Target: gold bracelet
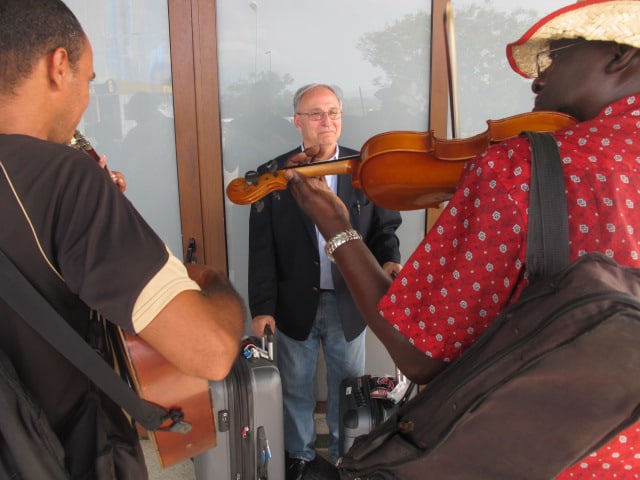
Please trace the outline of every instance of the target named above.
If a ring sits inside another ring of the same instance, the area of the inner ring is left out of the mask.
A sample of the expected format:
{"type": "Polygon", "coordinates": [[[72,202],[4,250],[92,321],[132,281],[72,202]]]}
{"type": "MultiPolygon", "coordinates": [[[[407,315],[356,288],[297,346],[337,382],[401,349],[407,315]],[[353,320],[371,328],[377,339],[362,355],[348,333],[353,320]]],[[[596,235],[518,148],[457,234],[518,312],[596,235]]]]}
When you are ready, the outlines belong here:
{"type": "Polygon", "coordinates": [[[333,254],[337,248],[346,243],[353,240],[362,240],[362,236],[354,229],[351,228],[343,231],[337,234],[327,241],[325,245],[325,252],[328,259],[333,263],[335,263],[335,258],[334,260],[333,254]]]}

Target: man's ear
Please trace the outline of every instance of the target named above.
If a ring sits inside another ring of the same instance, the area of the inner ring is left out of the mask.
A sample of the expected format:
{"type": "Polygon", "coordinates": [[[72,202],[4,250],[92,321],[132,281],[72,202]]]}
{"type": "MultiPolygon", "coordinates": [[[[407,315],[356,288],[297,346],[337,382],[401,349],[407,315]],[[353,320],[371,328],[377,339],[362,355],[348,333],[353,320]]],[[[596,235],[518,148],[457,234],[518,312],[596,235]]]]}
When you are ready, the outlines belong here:
{"type": "Polygon", "coordinates": [[[612,44],[612,47],[614,55],[613,59],[607,64],[606,71],[608,73],[616,73],[625,70],[632,62],[634,58],[640,51],[636,48],[628,45],[618,44],[612,44]]]}
{"type": "Polygon", "coordinates": [[[49,82],[52,88],[59,89],[65,76],[67,75],[70,67],[67,50],[63,48],[58,48],[48,55],[48,63],[47,67],[49,82]]]}
{"type": "Polygon", "coordinates": [[[300,121],[299,116],[298,114],[294,114],[293,121],[294,126],[299,130],[301,130],[301,125],[300,121]]]}

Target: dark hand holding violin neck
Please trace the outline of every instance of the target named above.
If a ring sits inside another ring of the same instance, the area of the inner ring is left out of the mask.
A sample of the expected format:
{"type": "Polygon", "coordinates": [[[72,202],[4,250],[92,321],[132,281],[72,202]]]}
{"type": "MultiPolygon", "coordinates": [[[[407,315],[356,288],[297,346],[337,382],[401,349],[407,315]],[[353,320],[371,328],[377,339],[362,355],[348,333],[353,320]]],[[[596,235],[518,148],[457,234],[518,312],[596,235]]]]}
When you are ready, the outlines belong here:
{"type": "Polygon", "coordinates": [[[308,159],[308,163],[316,163],[326,161],[330,158],[334,156],[336,151],[336,144],[321,144],[319,145],[311,146],[304,149],[304,153],[308,159]]]}
{"type": "MultiPolygon", "coordinates": [[[[451,197],[456,190],[465,162],[482,152],[490,145],[516,136],[525,131],[550,132],[576,124],[576,119],[561,113],[540,111],[517,115],[499,120],[489,120],[487,130],[475,136],[465,139],[439,139],[431,132],[395,131],[383,133],[370,138],[362,147],[359,157],[355,158],[349,157],[295,167],[298,172],[307,176],[319,176],[331,174],[351,174],[353,187],[362,189],[376,205],[395,210],[415,210],[437,206],[451,197]]],[[[280,171],[265,174],[249,182],[245,178],[233,180],[227,187],[227,197],[236,204],[247,204],[255,202],[273,191],[286,189],[288,181],[280,171]]]]}
{"type": "Polygon", "coordinates": [[[299,169],[287,169],[282,173],[288,181],[289,189],[301,208],[311,219],[325,238],[329,238],[339,232],[351,227],[348,209],[339,197],[330,190],[325,182],[307,175],[301,175],[299,169]]]}
{"type": "Polygon", "coordinates": [[[310,147],[304,151],[298,152],[292,155],[288,158],[284,164],[284,168],[297,167],[309,164],[313,162],[314,155],[317,153],[319,147],[310,147]]]}
{"type": "MultiPolygon", "coordinates": [[[[294,154],[289,157],[284,164],[284,168],[294,168],[315,163],[319,163],[325,161],[329,157],[333,156],[335,152],[335,145],[315,145],[306,148],[302,151],[294,154]]],[[[267,168],[271,174],[275,172],[271,169],[267,168]]],[[[269,161],[267,165],[272,164],[269,161]]]]}

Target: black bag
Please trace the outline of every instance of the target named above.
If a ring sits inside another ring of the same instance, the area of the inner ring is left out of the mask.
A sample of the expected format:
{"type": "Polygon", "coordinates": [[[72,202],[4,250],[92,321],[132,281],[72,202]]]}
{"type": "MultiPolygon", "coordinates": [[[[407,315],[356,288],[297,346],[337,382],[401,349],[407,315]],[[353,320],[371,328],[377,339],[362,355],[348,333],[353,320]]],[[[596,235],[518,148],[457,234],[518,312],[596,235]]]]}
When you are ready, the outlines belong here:
{"type": "Polygon", "coordinates": [[[415,384],[408,382],[397,368],[397,377],[362,375],[364,376],[346,378],[340,383],[339,398],[339,452],[342,457],[350,448],[357,437],[368,434],[373,428],[386,420],[412,395],[415,384]],[[404,382],[406,389],[400,399],[396,401],[389,396],[400,382],[404,382]]]}
{"type": "Polygon", "coordinates": [[[121,407],[148,431],[171,430],[178,434],[189,431],[190,426],[183,421],[183,412],[178,409],[166,409],[142,399],[113,369],[105,360],[104,355],[111,357],[101,322],[93,319],[88,340],[82,338],[27,280],[4,253],[0,249],[0,296],[29,325],[90,379],[93,386],[57,433],[59,442],[54,441],[55,435],[42,412],[17,380],[14,369],[6,353],[2,352],[4,371],[0,386],[3,392],[13,391],[7,398],[27,399],[28,410],[21,406],[21,401],[11,400],[0,414],[0,431],[4,443],[0,458],[0,470],[14,471],[10,478],[29,480],[68,478],[75,480],[138,480],[147,478],[145,462],[134,425],[122,414],[121,407]],[[64,465],[62,473],[53,468],[45,476],[33,468],[60,464],[59,450],[63,451],[64,465]],[[12,441],[14,437],[22,438],[27,449],[12,441]],[[39,452],[38,461],[32,461],[32,450],[39,452]],[[171,426],[161,426],[168,420],[171,426]]]}
{"type": "Polygon", "coordinates": [[[537,191],[563,178],[555,139],[545,135],[547,154],[540,157],[540,135],[530,136],[534,153],[527,262],[530,277],[545,279],[532,282],[517,302],[505,310],[470,348],[419,394],[368,436],[358,438],[339,466],[343,479],[475,479],[549,479],[603,445],[619,432],[637,421],[640,413],[640,270],[621,266],[599,253],[587,254],[563,270],[568,258],[568,229],[563,185],[557,185],[543,194],[537,191]],[[541,225],[535,223],[543,217],[536,212],[537,207],[545,215],[541,225]]]}
{"type": "Polygon", "coordinates": [[[118,406],[105,397],[98,391],[90,391],[85,397],[80,407],[73,414],[67,423],[70,428],[60,434],[66,455],[66,465],[73,480],[138,480],[147,478],[147,474],[144,456],[138,438],[137,432],[119,410],[118,406]]]}
{"type": "Polygon", "coordinates": [[[35,479],[68,480],[70,477],[64,466],[64,450],[41,409],[24,389],[8,356],[0,349],[0,479],[35,479]]]}
{"type": "Polygon", "coordinates": [[[69,426],[58,435],[53,431],[43,412],[21,383],[10,360],[4,352],[0,350],[0,478],[32,480],[139,480],[147,477],[145,462],[135,429],[119,411],[119,407],[96,391],[90,391],[65,424],[69,426]]]}

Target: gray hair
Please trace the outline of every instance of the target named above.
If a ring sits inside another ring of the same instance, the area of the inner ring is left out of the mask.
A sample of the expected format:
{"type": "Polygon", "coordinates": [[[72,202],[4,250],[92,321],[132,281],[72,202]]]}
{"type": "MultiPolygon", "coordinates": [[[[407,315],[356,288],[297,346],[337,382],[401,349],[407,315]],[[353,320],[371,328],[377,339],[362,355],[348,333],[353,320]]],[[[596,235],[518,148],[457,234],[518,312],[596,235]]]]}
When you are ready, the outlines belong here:
{"type": "Polygon", "coordinates": [[[301,101],[305,94],[314,89],[322,87],[327,89],[333,93],[337,98],[339,102],[340,110],[342,107],[342,100],[341,95],[336,88],[326,84],[318,83],[311,83],[299,88],[294,95],[293,100],[294,113],[297,113],[299,105],[301,101]]]}

